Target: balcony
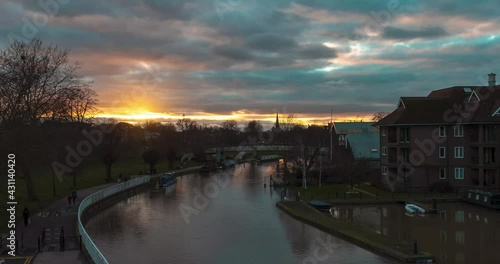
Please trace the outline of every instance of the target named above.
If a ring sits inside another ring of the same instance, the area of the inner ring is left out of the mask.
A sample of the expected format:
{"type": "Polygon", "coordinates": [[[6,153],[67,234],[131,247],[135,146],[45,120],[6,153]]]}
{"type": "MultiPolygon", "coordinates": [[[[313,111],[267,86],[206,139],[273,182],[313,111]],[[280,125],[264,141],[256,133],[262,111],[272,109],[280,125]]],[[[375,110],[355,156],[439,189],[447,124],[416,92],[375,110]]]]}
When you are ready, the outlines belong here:
{"type": "Polygon", "coordinates": [[[477,157],[472,156],[471,159],[471,164],[474,165],[479,165],[479,157],[475,156],[477,157]]]}

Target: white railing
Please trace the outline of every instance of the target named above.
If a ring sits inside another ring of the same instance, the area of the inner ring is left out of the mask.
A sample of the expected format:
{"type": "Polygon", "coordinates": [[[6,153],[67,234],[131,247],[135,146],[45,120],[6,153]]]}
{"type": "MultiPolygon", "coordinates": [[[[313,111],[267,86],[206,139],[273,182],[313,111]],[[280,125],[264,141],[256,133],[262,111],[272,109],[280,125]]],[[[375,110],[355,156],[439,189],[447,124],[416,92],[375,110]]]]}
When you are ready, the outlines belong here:
{"type": "Polygon", "coordinates": [[[108,264],[108,262],[89,236],[84,227],[81,220],[81,216],[86,209],[95,203],[115,194],[134,187],[150,182],[150,176],[146,176],[138,178],[112,186],[97,192],[85,198],[80,204],[78,211],[78,217],[77,222],[78,230],[80,234],[83,245],[90,256],[94,263],[101,264],[99,263],[108,264]]]}

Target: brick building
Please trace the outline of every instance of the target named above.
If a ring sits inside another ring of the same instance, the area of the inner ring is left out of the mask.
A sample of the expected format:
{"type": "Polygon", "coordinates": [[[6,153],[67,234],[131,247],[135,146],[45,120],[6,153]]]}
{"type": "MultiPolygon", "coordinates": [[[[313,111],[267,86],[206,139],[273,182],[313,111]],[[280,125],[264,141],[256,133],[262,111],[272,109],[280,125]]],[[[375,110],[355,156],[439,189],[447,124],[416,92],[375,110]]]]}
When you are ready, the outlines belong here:
{"type": "Polygon", "coordinates": [[[500,191],[500,163],[498,159],[500,144],[499,136],[500,118],[500,85],[495,84],[495,74],[490,73],[488,86],[457,86],[433,91],[426,97],[401,97],[396,110],[375,124],[380,130],[380,149],[381,153],[380,164],[382,182],[391,189],[423,191],[438,183],[446,182],[455,188],[462,190],[473,188],[477,188],[500,191]]]}

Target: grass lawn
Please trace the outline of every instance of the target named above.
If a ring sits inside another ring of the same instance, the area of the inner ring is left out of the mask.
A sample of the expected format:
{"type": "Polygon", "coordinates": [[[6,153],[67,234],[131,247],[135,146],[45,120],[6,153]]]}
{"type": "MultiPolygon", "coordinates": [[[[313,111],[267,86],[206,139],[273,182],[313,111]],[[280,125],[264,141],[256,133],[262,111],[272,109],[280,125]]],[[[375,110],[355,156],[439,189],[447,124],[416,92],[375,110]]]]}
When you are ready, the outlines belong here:
{"type": "MultiPolygon", "coordinates": [[[[382,198],[391,199],[422,199],[435,197],[440,198],[461,198],[461,193],[441,193],[421,192],[417,193],[399,192],[392,193],[367,184],[360,184],[360,186],[354,185],[354,188],[367,192],[375,196],[374,197],[362,192],[362,199],[378,199],[382,198]]],[[[323,200],[330,200],[337,199],[337,192],[338,194],[338,199],[344,199],[344,194],[350,191],[350,184],[332,184],[328,185],[323,185],[322,187],[314,186],[310,186],[306,189],[296,186],[288,187],[289,190],[293,192],[300,192],[301,199],[305,201],[316,199],[323,200]]],[[[359,195],[352,197],[347,196],[347,198],[354,199],[360,199],[359,195]]]]}
{"type": "MultiPolygon", "coordinates": [[[[35,192],[39,201],[28,201],[25,181],[21,175],[16,175],[16,188],[15,197],[17,202],[16,211],[16,219],[18,222],[22,220],[22,212],[25,206],[30,210],[30,214],[35,214],[55,201],[68,196],[73,187],[73,178],[70,176],[64,176],[60,182],[57,177],[53,178],[53,174],[51,168],[45,168],[38,170],[32,169],[32,178],[35,192]],[[52,192],[55,184],[56,196],[52,192]]],[[[85,189],[94,186],[105,184],[105,167],[103,163],[99,162],[93,162],[77,176],[76,185],[77,189],[85,189]]],[[[140,157],[135,159],[129,158],[118,160],[112,167],[112,176],[115,182],[121,172],[125,177],[134,174],[138,174],[140,170],[144,173],[148,167],[140,157]]],[[[0,199],[0,209],[2,212],[0,215],[0,233],[7,233],[7,226],[8,216],[6,212],[7,207],[6,203],[8,197],[6,192],[2,192],[0,199]]],[[[164,161],[156,166],[158,173],[165,172],[169,170],[167,162],[164,161]]],[[[180,161],[175,161],[174,168],[179,167],[180,161]]],[[[1,185],[2,189],[7,189],[6,185],[1,185]]],[[[192,166],[197,164],[187,164],[187,166],[192,166]]],[[[6,183],[6,179],[2,184],[6,183]]]]}
{"type": "Polygon", "coordinates": [[[324,200],[335,199],[337,193],[339,194],[339,198],[343,197],[344,193],[350,190],[350,184],[332,184],[330,185],[322,185],[322,187],[315,186],[311,186],[306,189],[296,186],[288,187],[290,191],[295,192],[300,192],[300,197],[301,195],[302,200],[310,200],[315,199],[324,200]]]}

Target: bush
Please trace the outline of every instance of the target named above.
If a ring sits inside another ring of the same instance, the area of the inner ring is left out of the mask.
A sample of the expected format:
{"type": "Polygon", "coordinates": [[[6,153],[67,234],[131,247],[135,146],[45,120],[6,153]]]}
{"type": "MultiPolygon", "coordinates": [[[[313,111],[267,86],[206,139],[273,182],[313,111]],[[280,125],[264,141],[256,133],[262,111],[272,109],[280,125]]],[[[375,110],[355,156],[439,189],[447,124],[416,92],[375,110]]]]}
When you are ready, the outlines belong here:
{"type": "Polygon", "coordinates": [[[437,182],[429,186],[429,190],[432,192],[453,192],[454,190],[453,186],[448,182],[437,182]]]}

